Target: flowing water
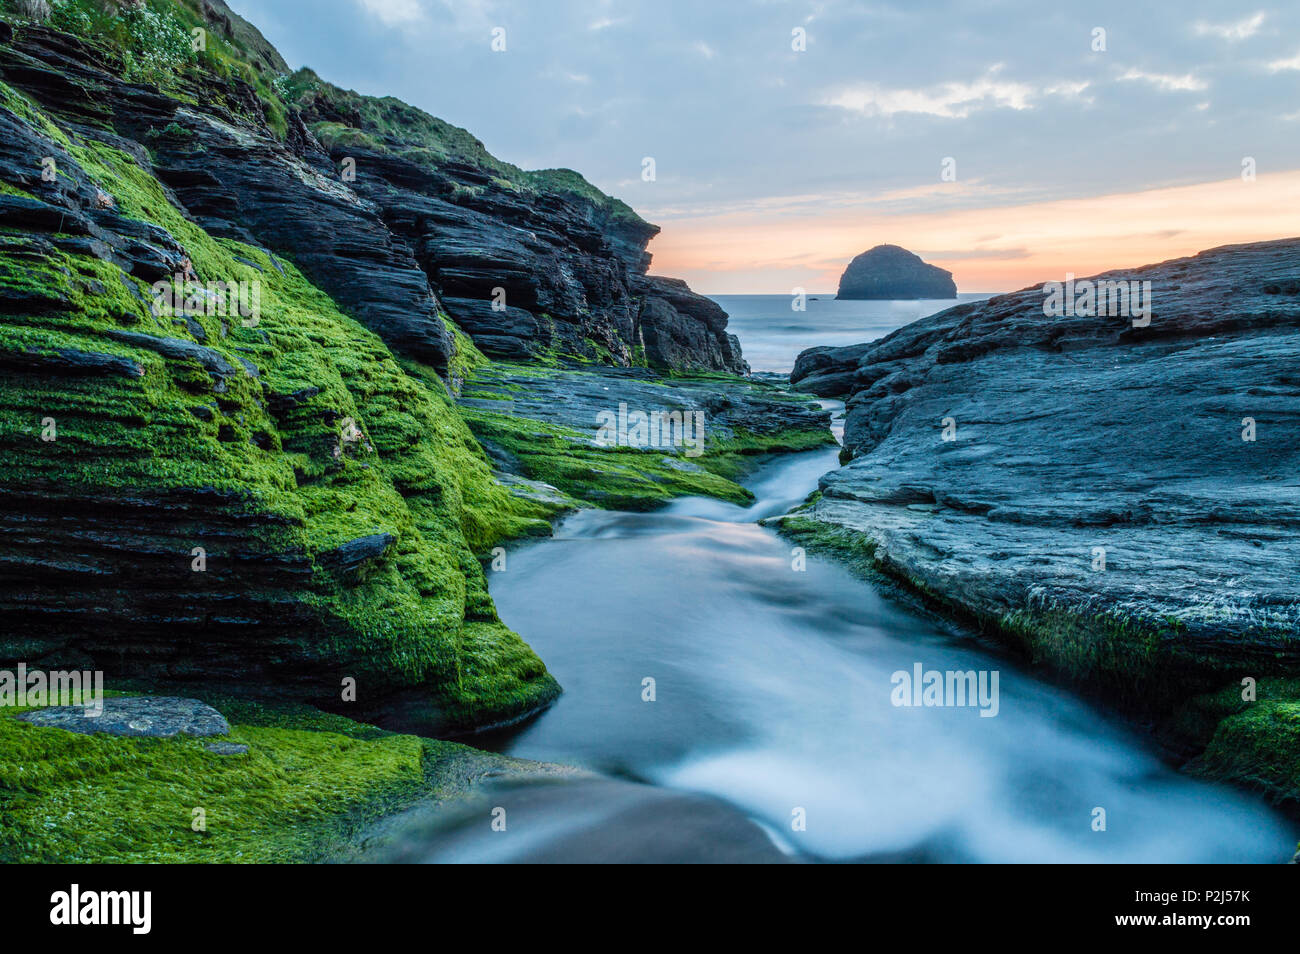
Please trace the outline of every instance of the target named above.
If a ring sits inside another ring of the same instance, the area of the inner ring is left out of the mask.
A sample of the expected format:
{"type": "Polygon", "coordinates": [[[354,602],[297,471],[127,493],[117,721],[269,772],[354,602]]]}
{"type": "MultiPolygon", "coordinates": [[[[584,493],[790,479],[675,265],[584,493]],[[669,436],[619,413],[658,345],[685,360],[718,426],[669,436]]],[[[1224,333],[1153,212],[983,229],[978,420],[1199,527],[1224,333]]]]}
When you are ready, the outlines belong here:
{"type": "MultiPolygon", "coordinates": [[[[963,632],[893,601],[832,563],[809,556],[804,572],[793,571],[791,545],[754,520],[784,511],[836,463],[832,451],[776,461],[751,484],[759,500],[749,509],[694,497],[649,515],[587,510],[563,522],[555,538],[515,553],[492,587],[502,617],[537,650],[566,690],[555,706],[507,740],[504,751],[528,758],[569,762],[660,786],[716,796],[758,821],[784,850],[827,860],[887,856],[941,860],[1148,862],[1284,861],[1295,828],[1251,797],[1182,776],[1166,767],[1138,737],[1068,692],[1041,682],[972,642],[963,632]],[[976,707],[896,707],[891,700],[893,672],[925,670],[1000,671],[998,715],[984,718],[976,707]],[[655,702],[642,701],[644,678],[655,679],[655,702]],[[807,830],[793,831],[794,810],[803,808],[807,830]],[[1092,830],[1096,808],[1105,809],[1105,831],[1092,830]]],[[[664,827],[679,823],[666,810],[664,827]]]]}
{"type": "Polygon", "coordinates": [[[492,592],[502,618],[533,646],[566,690],[553,707],[523,726],[477,742],[521,757],[577,765],[602,773],[603,780],[522,786],[496,796],[509,813],[511,838],[489,829],[480,813],[426,830],[407,856],[431,860],[872,860],[1154,862],[1282,861],[1296,841],[1296,826],[1249,796],[1176,773],[1124,725],[1067,691],[1045,683],[975,642],[968,633],[889,597],[832,562],[809,555],[802,571],[790,543],[756,522],[800,503],[837,461],[834,449],[775,459],[748,482],[757,499],[749,508],[693,497],[652,513],[584,511],[565,519],[552,538],[510,551],[506,571],[492,574],[492,592]],[[893,676],[923,670],[999,673],[997,712],[986,717],[979,707],[895,706],[893,676]]]}

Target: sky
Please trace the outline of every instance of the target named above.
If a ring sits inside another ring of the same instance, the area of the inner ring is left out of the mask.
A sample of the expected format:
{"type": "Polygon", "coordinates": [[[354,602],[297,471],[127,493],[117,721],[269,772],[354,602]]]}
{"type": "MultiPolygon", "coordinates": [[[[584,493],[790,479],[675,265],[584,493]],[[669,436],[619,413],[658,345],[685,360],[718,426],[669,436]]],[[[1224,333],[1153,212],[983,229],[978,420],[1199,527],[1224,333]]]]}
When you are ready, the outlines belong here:
{"type": "Polygon", "coordinates": [[[257,25],[293,66],[310,66],[334,84],[372,95],[393,95],[474,133],[495,156],[526,168],[571,167],[663,228],[651,245],[653,273],[682,277],[702,293],[832,292],[847,261],[877,243],[899,244],[953,272],[960,292],[992,292],[1176,257],[1223,244],[1300,235],[1300,4],[1163,0],[1073,3],[804,0],[228,0],[231,7],[257,25]]]}

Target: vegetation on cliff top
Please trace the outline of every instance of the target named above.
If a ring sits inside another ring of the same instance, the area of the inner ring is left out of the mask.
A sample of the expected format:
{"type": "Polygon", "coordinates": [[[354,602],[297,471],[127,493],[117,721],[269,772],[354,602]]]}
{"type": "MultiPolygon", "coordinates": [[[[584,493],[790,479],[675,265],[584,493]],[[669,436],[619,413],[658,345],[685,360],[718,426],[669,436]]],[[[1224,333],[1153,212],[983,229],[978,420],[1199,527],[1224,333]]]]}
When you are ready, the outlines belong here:
{"type": "Polygon", "coordinates": [[[435,168],[448,161],[466,164],[488,172],[502,187],[525,192],[553,191],[584,199],[611,221],[653,229],[625,203],[600,191],[579,173],[568,168],[527,171],[491,155],[480,140],[463,128],[457,127],[393,97],[373,97],[340,88],[321,79],[313,70],[304,67],[285,79],[286,98],[310,118],[316,116],[311,129],[328,149],[336,144],[353,145],[379,152],[390,152],[414,163],[435,168]]]}
{"type": "MultiPolygon", "coordinates": [[[[195,85],[205,86],[209,94],[220,91],[222,81],[240,81],[254,91],[261,114],[246,117],[255,122],[264,121],[283,139],[287,131],[286,108],[280,89],[283,60],[251,25],[231,13],[229,33],[214,28],[204,15],[206,7],[202,0],[143,0],[138,5],[105,0],[51,0],[48,26],[82,39],[99,52],[102,64],[127,81],[152,84],[183,100],[193,101],[197,95],[195,85]],[[204,29],[201,45],[195,42],[194,29],[204,29]]],[[[22,27],[26,22],[24,7],[13,0],[0,0],[0,15],[22,27]]],[[[236,114],[245,113],[248,100],[234,94],[224,104],[236,114]]]]}

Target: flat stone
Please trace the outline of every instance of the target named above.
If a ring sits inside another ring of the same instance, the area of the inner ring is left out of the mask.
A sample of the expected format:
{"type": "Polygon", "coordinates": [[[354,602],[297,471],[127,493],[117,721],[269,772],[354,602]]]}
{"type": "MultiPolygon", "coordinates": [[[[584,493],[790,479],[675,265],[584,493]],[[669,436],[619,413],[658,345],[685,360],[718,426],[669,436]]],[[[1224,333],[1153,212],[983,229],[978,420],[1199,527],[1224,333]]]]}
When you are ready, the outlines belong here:
{"type": "Polygon", "coordinates": [[[230,727],[220,712],[200,701],[188,698],[139,696],[105,699],[103,711],[100,715],[87,715],[87,710],[80,706],[56,706],[33,710],[21,714],[16,718],[38,726],[59,728],[82,734],[100,733],[128,737],[171,737],[182,734],[200,737],[227,735],[230,727]]]}

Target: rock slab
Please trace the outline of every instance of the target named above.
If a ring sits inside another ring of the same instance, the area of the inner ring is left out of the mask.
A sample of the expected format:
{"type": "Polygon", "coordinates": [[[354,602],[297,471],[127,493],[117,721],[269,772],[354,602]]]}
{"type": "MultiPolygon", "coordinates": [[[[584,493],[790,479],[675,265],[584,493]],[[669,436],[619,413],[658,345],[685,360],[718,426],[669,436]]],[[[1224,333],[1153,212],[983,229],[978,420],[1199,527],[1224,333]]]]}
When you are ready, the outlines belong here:
{"type": "Polygon", "coordinates": [[[201,737],[225,735],[229,733],[229,725],[221,713],[201,701],[187,698],[138,696],[105,699],[102,714],[89,716],[86,708],[79,706],[56,706],[32,710],[18,715],[18,719],[43,727],[55,727],[82,734],[105,734],[124,737],[170,738],[180,734],[201,737]]]}
{"type": "Polygon", "coordinates": [[[1300,374],[1300,238],[1212,249],[1188,258],[1097,276],[1093,281],[1151,282],[1149,325],[1124,314],[1045,315],[1043,286],[950,308],[865,345],[803,352],[791,377],[798,389],[847,396],[845,447],[851,463],[821,479],[822,498],[804,516],[876,541],[876,557],[889,571],[981,618],[1028,633],[1035,654],[1073,669],[1141,679],[1143,672],[1163,678],[1300,672],[1300,374]]]}

